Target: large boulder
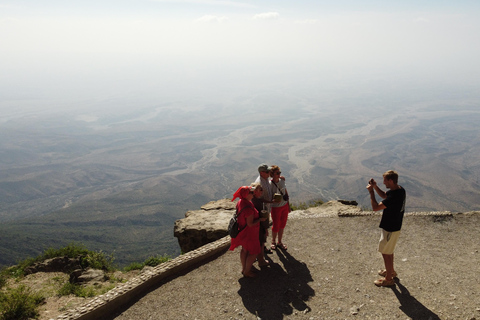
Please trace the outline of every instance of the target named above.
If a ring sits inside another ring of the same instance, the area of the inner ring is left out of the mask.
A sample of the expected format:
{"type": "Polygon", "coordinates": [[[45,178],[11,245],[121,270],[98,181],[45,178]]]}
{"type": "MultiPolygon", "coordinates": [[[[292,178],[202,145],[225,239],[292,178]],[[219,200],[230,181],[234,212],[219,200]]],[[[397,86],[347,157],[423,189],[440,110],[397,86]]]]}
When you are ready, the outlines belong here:
{"type": "Polygon", "coordinates": [[[185,253],[198,248],[206,244],[217,240],[224,237],[228,234],[227,230],[228,224],[235,210],[235,203],[228,199],[222,199],[224,200],[213,201],[201,207],[202,210],[189,211],[185,214],[185,218],[177,220],[174,227],[174,235],[178,240],[181,250],[185,253]]]}

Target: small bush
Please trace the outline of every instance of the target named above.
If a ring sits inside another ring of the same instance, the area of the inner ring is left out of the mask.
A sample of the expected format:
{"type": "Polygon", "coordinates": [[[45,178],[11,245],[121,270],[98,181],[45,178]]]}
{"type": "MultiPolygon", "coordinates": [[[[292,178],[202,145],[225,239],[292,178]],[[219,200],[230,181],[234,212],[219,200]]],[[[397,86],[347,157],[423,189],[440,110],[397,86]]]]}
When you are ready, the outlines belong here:
{"type": "Polygon", "coordinates": [[[94,297],[95,295],[95,290],[91,287],[85,287],[77,284],[73,284],[69,282],[67,282],[62,286],[58,292],[59,297],[60,296],[66,296],[72,294],[79,297],[94,297]]]}
{"type": "Polygon", "coordinates": [[[144,263],[145,266],[149,266],[154,267],[162,263],[166,262],[170,260],[170,257],[166,255],[162,256],[157,256],[153,257],[153,256],[146,259],[144,263]]]}
{"type": "Polygon", "coordinates": [[[51,247],[46,249],[43,254],[38,258],[43,261],[44,260],[62,256],[65,256],[70,258],[74,258],[82,255],[86,255],[92,252],[88,250],[83,244],[78,244],[72,243],[65,246],[66,247],[56,249],[51,247]]]}
{"type": "Polygon", "coordinates": [[[140,270],[144,267],[144,263],[134,262],[129,265],[125,267],[124,266],[124,271],[128,272],[129,271],[136,270],[140,270]]]}
{"type": "Polygon", "coordinates": [[[148,258],[142,263],[135,262],[131,264],[124,268],[124,271],[129,272],[127,271],[137,270],[141,270],[143,267],[148,266],[154,267],[160,264],[168,261],[171,259],[170,256],[166,255],[162,256],[158,255],[159,256],[153,256],[148,258]]]}
{"type": "Polygon", "coordinates": [[[23,285],[22,285],[17,288],[10,289],[5,292],[0,292],[0,320],[26,320],[32,318],[36,318],[39,316],[38,307],[40,304],[44,303],[45,299],[41,294],[36,293],[32,293],[30,289],[23,285]]]}
{"type": "Polygon", "coordinates": [[[92,251],[88,251],[90,252],[86,255],[81,257],[80,261],[81,265],[84,269],[88,267],[95,269],[101,269],[107,271],[114,271],[115,269],[113,264],[114,260],[113,254],[108,256],[101,251],[96,252],[92,251]]]}

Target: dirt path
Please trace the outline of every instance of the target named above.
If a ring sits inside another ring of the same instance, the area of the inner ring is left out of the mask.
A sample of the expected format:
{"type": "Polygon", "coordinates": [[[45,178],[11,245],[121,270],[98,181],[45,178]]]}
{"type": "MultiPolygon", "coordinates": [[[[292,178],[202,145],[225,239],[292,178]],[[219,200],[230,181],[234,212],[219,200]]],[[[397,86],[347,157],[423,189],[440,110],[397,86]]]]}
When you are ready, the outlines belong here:
{"type": "Polygon", "coordinates": [[[379,234],[379,216],[345,217],[323,217],[289,220],[285,233],[284,241],[289,247],[287,252],[279,251],[267,256],[271,259],[271,267],[260,270],[256,279],[242,278],[240,272],[239,251],[225,253],[214,260],[168,282],[142,297],[132,306],[112,318],[120,320],[143,319],[352,319],[480,319],[480,281],[478,275],[480,259],[480,214],[460,215],[450,217],[418,216],[406,216],[395,257],[395,263],[399,278],[394,288],[377,288],[373,283],[383,263],[380,254],[376,251],[379,234]]]}

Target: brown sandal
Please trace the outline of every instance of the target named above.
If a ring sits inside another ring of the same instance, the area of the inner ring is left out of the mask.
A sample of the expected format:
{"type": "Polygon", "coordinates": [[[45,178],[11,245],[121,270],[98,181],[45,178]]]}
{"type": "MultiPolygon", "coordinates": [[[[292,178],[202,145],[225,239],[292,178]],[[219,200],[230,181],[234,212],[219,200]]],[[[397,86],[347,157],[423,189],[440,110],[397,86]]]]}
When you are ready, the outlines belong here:
{"type": "Polygon", "coordinates": [[[375,279],[374,284],[379,287],[384,287],[395,286],[395,284],[396,284],[394,279],[388,280],[384,279],[386,278],[382,278],[377,280],[376,281],[375,279]]]}
{"type": "MultiPolygon", "coordinates": [[[[386,271],[384,268],[383,270],[379,270],[378,272],[378,276],[379,275],[383,277],[386,277],[386,271]]],[[[393,270],[392,277],[392,278],[396,278],[397,277],[397,273],[394,271],[393,270]]]]}
{"type": "Polygon", "coordinates": [[[271,244],[271,248],[270,246],[271,250],[276,250],[277,248],[276,244],[273,242],[271,244]]]}
{"type": "Polygon", "coordinates": [[[283,250],[287,250],[287,246],[285,244],[281,243],[277,243],[277,247],[278,247],[283,250]]]}

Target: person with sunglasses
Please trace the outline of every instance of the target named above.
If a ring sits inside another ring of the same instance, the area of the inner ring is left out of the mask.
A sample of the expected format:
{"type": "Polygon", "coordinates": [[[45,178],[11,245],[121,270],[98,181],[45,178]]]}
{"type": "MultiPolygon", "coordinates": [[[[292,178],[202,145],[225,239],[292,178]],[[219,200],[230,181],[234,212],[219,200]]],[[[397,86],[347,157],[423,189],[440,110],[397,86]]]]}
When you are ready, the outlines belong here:
{"type": "Polygon", "coordinates": [[[254,195],[253,187],[247,186],[241,186],[234,194],[232,200],[233,202],[236,198],[240,198],[236,205],[238,217],[238,221],[240,232],[236,237],[231,239],[231,245],[229,250],[233,251],[236,247],[241,246],[240,258],[242,266],[242,274],[246,277],[254,278],[256,275],[252,270],[252,266],[261,250],[259,235],[260,222],[266,218],[259,218],[259,213],[255,208],[251,201],[254,195]]]}
{"type": "Polygon", "coordinates": [[[287,221],[289,212],[290,212],[288,191],[286,190],[285,180],[281,179],[281,172],[279,166],[273,165],[270,170],[271,178],[272,178],[271,183],[272,193],[280,195],[278,200],[276,200],[271,204],[272,228],[272,240],[271,249],[274,250],[278,248],[283,250],[287,250],[287,246],[282,242],[283,234],[287,221]],[[278,243],[276,241],[278,235],[278,243]]]}

